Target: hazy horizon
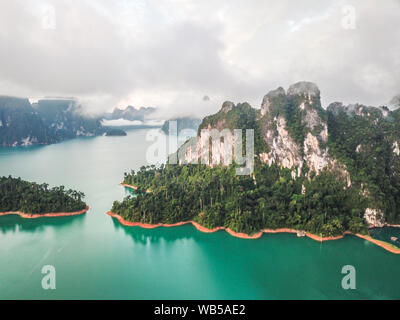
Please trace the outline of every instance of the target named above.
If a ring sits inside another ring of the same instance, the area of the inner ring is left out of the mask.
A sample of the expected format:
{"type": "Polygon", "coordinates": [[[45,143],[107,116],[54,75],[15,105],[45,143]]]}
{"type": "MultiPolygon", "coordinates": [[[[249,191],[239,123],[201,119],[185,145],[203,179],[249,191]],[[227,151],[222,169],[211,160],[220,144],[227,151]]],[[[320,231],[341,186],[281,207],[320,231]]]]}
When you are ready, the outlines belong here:
{"type": "Polygon", "coordinates": [[[224,101],[248,102],[255,108],[260,107],[263,95],[280,86],[286,89],[293,83],[304,80],[316,83],[320,89],[323,107],[334,101],[378,106],[386,104],[400,91],[400,29],[398,25],[399,0],[390,0],[380,3],[372,0],[347,2],[343,1],[287,1],[222,1],[217,4],[212,1],[122,1],[88,0],[71,3],[65,0],[5,0],[0,3],[0,95],[9,95],[36,99],[45,96],[77,97],[89,113],[100,113],[131,105],[137,107],[157,107],[164,116],[203,116],[217,111],[224,101]]]}

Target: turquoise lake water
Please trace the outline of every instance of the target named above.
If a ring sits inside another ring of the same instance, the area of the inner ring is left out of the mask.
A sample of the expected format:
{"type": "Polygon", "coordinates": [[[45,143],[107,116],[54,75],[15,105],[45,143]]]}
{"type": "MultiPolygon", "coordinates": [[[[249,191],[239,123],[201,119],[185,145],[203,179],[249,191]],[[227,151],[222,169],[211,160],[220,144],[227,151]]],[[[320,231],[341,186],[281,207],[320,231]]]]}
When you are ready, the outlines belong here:
{"type": "Polygon", "coordinates": [[[44,218],[36,220],[26,220],[16,216],[0,216],[0,299],[400,299],[400,255],[394,255],[371,243],[353,236],[347,236],[342,240],[320,243],[307,238],[298,238],[292,234],[268,234],[257,240],[236,239],[223,231],[212,234],[203,234],[190,225],[173,228],[143,229],[136,227],[125,227],[104,213],[111,208],[113,200],[122,199],[128,191],[119,185],[124,173],[146,164],[146,149],[152,143],[145,140],[146,129],[129,129],[127,137],[102,137],[77,139],[50,146],[19,148],[0,148],[0,175],[11,175],[32,181],[48,183],[52,186],[64,185],[84,192],[91,209],[86,215],[72,217],[44,218]],[[44,290],[41,285],[42,277],[41,270],[44,265],[53,265],[56,270],[56,290],[44,290]],[[344,265],[353,265],[356,270],[356,290],[342,290],[341,281],[344,276],[341,271],[344,265]]]}

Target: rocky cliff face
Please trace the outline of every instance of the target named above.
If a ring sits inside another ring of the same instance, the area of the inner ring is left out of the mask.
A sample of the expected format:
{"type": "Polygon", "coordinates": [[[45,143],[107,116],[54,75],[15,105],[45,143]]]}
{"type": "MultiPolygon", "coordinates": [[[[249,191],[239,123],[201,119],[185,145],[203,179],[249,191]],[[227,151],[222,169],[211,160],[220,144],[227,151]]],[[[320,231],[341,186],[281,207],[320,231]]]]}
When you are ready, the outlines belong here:
{"type": "Polygon", "coordinates": [[[398,191],[400,186],[400,162],[399,157],[400,151],[398,147],[400,138],[399,126],[400,122],[400,114],[399,110],[392,111],[385,106],[381,107],[372,107],[359,104],[344,105],[336,101],[327,107],[330,144],[333,150],[334,155],[343,159],[347,164],[352,178],[359,184],[361,197],[365,199],[366,207],[364,217],[370,226],[377,227],[383,226],[385,222],[391,222],[396,221],[396,211],[400,210],[400,204],[398,191]]]}
{"type": "Polygon", "coordinates": [[[202,120],[194,117],[181,117],[179,118],[173,118],[169,120],[165,121],[161,129],[165,134],[169,134],[169,129],[170,131],[169,124],[171,122],[176,122],[176,130],[178,134],[183,130],[193,130],[197,132],[198,127],[200,124],[202,120]]]}
{"type": "Polygon", "coordinates": [[[395,109],[400,107],[400,94],[395,96],[394,96],[389,103],[389,107],[390,106],[395,109]]]}
{"type": "Polygon", "coordinates": [[[45,124],[57,141],[83,136],[88,137],[102,134],[104,131],[100,122],[98,119],[84,115],[81,106],[75,100],[69,99],[46,99],[42,100],[39,100],[37,104],[32,106],[37,109],[45,124]]]}
{"type": "Polygon", "coordinates": [[[270,165],[274,163],[284,168],[293,169],[292,176],[300,176],[304,166],[306,167],[307,175],[309,175],[313,172],[318,174],[326,168],[337,170],[348,180],[348,185],[350,185],[350,181],[348,173],[343,165],[329,155],[329,149],[327,145],[328,139],[328,127],[325,120],[326,116],[321,106],[319,89],[315,84],[308,82],[299,82],[289,87],[287,95],[282,87],[269,93],[264,97],[261,109],[262,134],[269,147],[270,152],[260,154],[260,159],[264,162],[270,165]]]}
{"type": "Polygon", "coordinates": [[[17,146],[19,145],[24,146],[34,144],[44,144],[53,142],[53,139],[49,136],[49,132],[39,114],[31,105],[27,99],[11,97],[0,96],[0,146],[17,146]]]}
{"type": "MultiPolygon", "coordinates": [[[[256,118],[256,110],[246,103],[235,105],[231,102],[225,101],[217,114],[205,117],[199,126],[198,131],[198,135],[196,139],[191,139],[178,150],[179,163],[205,163],[212,166],[220,163],[229,164],[233,162],[234,149],[235,141],[239,141],[240,137],[235,134],[234,129],[249,129],[257,127],[256,118]],[[208,143],[216,136],[219,143],[208,143]],[[202,132],[204,129],[206,133],[202,132]]],[[[245,133],[242,134],[245,138],[245,133]]]]}
{"type": "MultiPolygon", "coordinates": [[[[385,223],[400,223],[400,109],[391,110],[385,106],[373,107],[357,104],[347,105],[337,102],[330,104],[326,110],[321,107],[320,92],[316,85],[308,82],[299,82],[289,87],[287,91],[280,87],[268,93],[263,99],[260,109],[255,109],[246,103],[236,105],[231,102],[225,102],[219,112],[203,119],[198,131],[198,137],[190,140],[179,149],[179,163],[196,163],[205,158],[205,150],[210,149],[209,165],[217,163],[230,164],[225,160],[231,158],[235,150],[230,148],[238,138],[233,133],[233,129],[254,129],[255,153],[256,160],[269,166],[273,165],[291,170],[292,179],[311,179],[325,172],[332,172],[346,183],[347,188],[360,195],[357,207],[361,209],[365,220],[371,226],[381,226],[385,223]],[[209,138],[201,136],[202,129],[215,130],[221,133],[222,137],[217,147],[211,146],[209,138]],[[231,131],[231,135],[225,135],[226,130],[231,131]]],[[[308,193],[306,188],[302,188],[302,194],[308,193]]]]}
{"type": "Polygon", "coordinates": [[[99,120],[82,115],[80,106],[73,100],[58,99],[50,100],[49,99],[41,100],[37,103],[33,105],[26,99],[11,97],[0,96],[0,146],[24,146],[36,144],[47,144],[54,143],[79,136],[92,136],[102,134],[104,130],[100,124],[99,120]]]}
{"type": "Polygon", "coordinates": [[[365,211],[364,216],[365,219],[369,226],[369,227],[376,228],[380,228],[384,226],[385,226],[385,220],[384,215],[382,211],[378,209],[367,208],[365,211]]]}
{"type": "MultiPolygon", "coordinates": [[[[210,130],[215,129],[221,132],[225,129],[255,129],[255,151],[256,156],[264,163],[270,165],[275,164],[281,167],[291,169],[293,178],[299,177],[303,174],[308,176],[313,172],[317,175],[327,168],[338,171],[346,180],[349,187],[351,183],[350,177],[344,165],[330,155],[328,145],[328,127],[326,121],[326,112],[321,106],[319,89],[315,84],[307,82],[300,82],[291,86],[287,93],[281,87],[268,93],[263,99],[260,110],[253,109],[247,104],[240,104],[236,106],[231,102],[225,102],[217,114],[205,118],[199,128],[199,138],[195,147],[192,140],[190,145],[183,146],[186,150],[180,153],[185,155],[181,162],[189,163],[201,158],[204,148],[208,141],[201,138],[201,130],[206,129],[210,130]]],[[[219,147],[219,154],[215,155],[210,148],[211,159],[226,159],[232,157],[233,151],[226,149],[226,142],[231,143],[235,140],[233,134],[222,140],[219,147]]]]}

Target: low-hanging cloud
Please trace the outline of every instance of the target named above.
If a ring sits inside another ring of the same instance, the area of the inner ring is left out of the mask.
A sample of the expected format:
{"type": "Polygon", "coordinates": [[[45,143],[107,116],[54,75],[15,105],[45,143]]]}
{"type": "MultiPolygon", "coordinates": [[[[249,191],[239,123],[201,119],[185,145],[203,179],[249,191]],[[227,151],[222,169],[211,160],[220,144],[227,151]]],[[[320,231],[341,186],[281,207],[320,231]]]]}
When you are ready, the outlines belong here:
{"type": "Polygon", "coordinates": [[[379,2],[371,0],[355,1],[270,1],[173,1],[162,0],[128,1],[85,0],[72,2],[65,0],[2,0],[0,4],[0,94],[34,97],[53,95],[78,97],[93,112],[101,112],[117,106],[122,107],[127,105],[159,107],[166,116],[196,115],[200,116],[216,111],[224,100],[247,101],[258,107],[265,93],[279,86],[287,87],[298,80],[308,80],[317,83],[321,89],[324,105],[336,100],[374,105],[387,103],[395,94],[400,93],[400,22],[398,15],[400,4],[398,0],[379,2]],[[355,9],[355,28],[344,28],[345,6],[355,9]]]}

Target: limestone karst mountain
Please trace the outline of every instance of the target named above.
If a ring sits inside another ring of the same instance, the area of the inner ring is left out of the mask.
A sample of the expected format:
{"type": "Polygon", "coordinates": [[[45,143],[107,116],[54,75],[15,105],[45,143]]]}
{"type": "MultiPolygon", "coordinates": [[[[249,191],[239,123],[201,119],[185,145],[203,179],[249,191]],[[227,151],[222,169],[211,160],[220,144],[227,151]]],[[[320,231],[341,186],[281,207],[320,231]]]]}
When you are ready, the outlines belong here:
{"type": "Polygon", "coordinates": [[[394,107],[392,108],[396,108],[395,109],[400,107],[400,94],[395,96],[394,96],[389,103],[389,106],[394,107]]]}
{"type": "Polygon", "coordinates": [[[74,99],[41,99],[37,103],[31,104],[28,99],[4,96],[0,96],[0,146],[24,146],[36,144],[47,144],[60,142],[64,140],[80,136],[94,136],[102,134],[104,130],[98,119],[89,116],[85,116],[82,112],[82,108],[74,99]]]}
{"type": "Polygon", "coordinates": [[[116,108],[110,113],[106,113],[101,116],[106,120],[115,120],[122,119],[132,121],[144,121],[156,111],[156,108],[150,107],[144,107],[136,108],[132,106],[129,106],[124,109],[116,108]]]}
{"type": "Polygon", "coordinates": [[[169,124],[171,121],[176,122],[176,130],[178,134],[183,130],[188,130],[186,129],[197,131],[198,127],[200,124],[202,120],[198,118],[192,117],[175,117],[177,118],[172,118],[164,122],[163,127],[162,125],[161,130],[166,134],[170,133],[169,132],[170,128],[169,124]]]}
{"type": "MultiPolygon", "coordinates": [[[[326,110],[321,106],[320,91],[315,84],[308,82],[298,82],[285,90],[281,87],[268,93],[263,99],[260,109],[253,108],[247,103],[239,103],[225,102],[218,113],[204,118],[199,127],[198,136],[185,143],[178,152],[179,164],[200,162],[206,141],[200,137],[202,129],[216,129],[220,131],[226,129],[254,129],[255,153],[256,161],[290,170],[292,179],[308,178],[326,171],[333,172],[350,187],[354,188],[365,201],[365,217],[370,225],[381,225],[385,222],[398,221],[400,206],[399,194],[400,190],[400,153],[399,149],[400,139],[400,110],[392,111],[386,107],[370,107],[357,104],[345,106],[338,102],[330,104],[326,110]]],[[[224,159],[232,156],[235,150],[227,152],[224,143],[229,142],[234,146],[233,140],[229,141],[224,137],[220,142],[219,154],[212,154],[213,148],[209,147],[211,166],[219,158],[223,164],[224,159]]]]}

